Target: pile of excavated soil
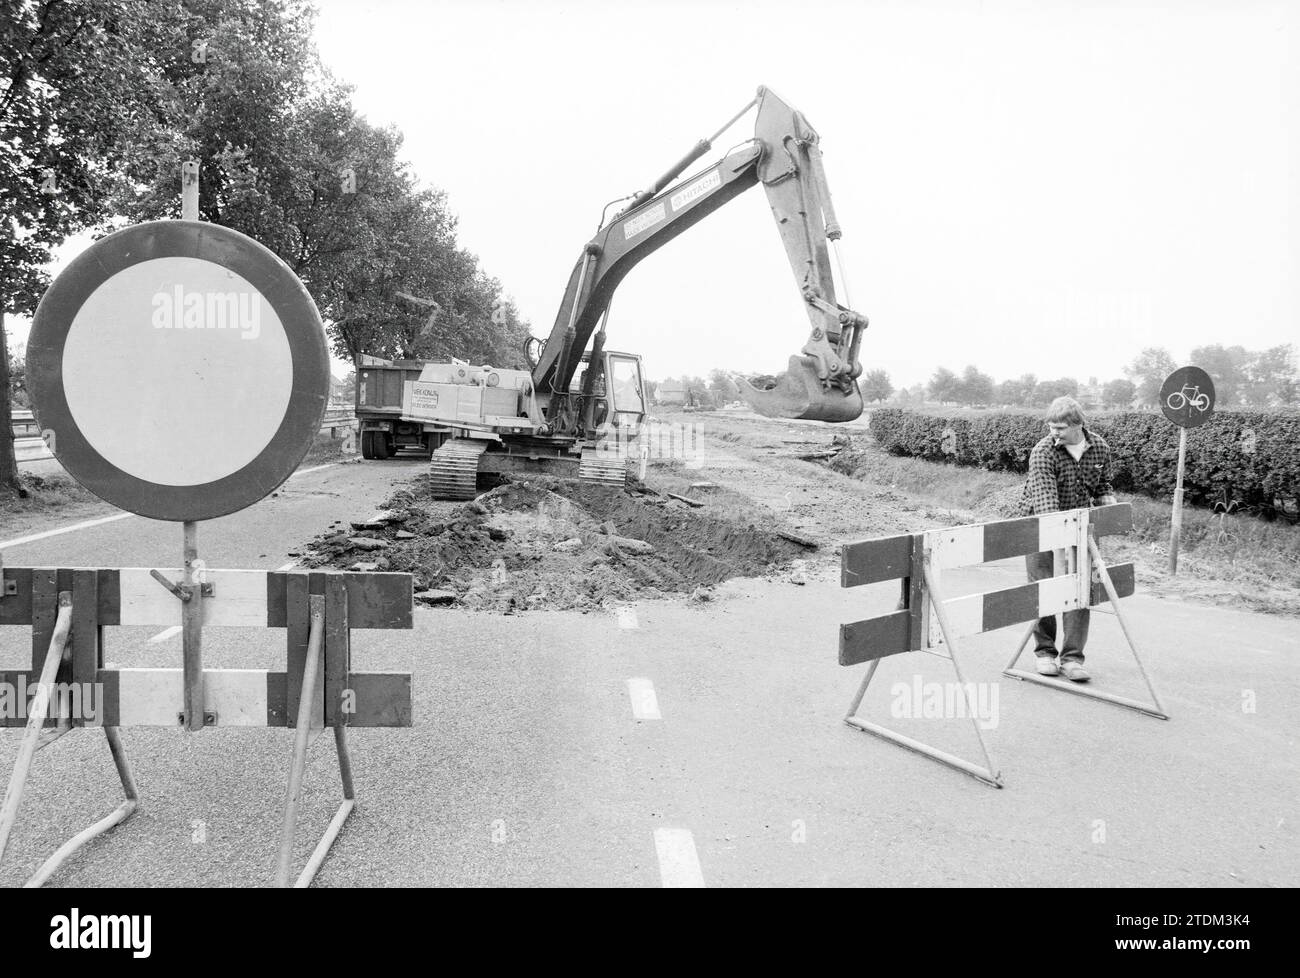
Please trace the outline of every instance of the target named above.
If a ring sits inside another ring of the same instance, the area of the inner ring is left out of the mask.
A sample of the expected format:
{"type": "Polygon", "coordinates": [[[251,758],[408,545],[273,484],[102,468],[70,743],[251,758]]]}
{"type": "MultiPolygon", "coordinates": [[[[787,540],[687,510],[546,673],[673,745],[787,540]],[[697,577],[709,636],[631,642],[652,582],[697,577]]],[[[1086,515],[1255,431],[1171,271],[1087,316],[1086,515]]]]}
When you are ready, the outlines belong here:
{"type": "Polygon", "coordinates": [[[807,551],[741,515],[711,514],[656,494],[538,477],[504,484],[454,509],[433,500],[424,476],[389,499],[375,518],[320,536],[310,544],[303,566],[414,573],[418,601],[506,613],[530,609],[596,609],[616,603],[660,595],[689,593],[697,600],[708,600],[710,587],[733,576],[757,576],[782,567],[807,551]]]}

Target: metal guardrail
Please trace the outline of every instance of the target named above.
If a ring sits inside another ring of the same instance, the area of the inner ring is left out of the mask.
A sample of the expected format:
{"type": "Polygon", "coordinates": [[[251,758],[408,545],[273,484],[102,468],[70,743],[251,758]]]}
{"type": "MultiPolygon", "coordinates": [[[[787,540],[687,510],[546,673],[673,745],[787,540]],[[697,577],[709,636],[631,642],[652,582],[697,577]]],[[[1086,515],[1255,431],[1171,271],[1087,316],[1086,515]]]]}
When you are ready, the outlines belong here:
{"type": "MultiPolygon", "coordinates": [[[[25,450],[33,450],[39,446],[41,453],[37,455],[16,459],[18,465],[53,459],[38,431],[35,431],[35,422],[30,412],[21,412],[25,417],[19,417],[20,412],[14,411],[15,429],[21,423],[33,433],[20,435],[16,429],[12,431],[10,436],[14,443],[15,454],[25,450]]],[[[354,411],[349,410],[343,411],[328,412],[322,420],[320,430],[322,431],[354,426],[357,421],[354,411]]]]}

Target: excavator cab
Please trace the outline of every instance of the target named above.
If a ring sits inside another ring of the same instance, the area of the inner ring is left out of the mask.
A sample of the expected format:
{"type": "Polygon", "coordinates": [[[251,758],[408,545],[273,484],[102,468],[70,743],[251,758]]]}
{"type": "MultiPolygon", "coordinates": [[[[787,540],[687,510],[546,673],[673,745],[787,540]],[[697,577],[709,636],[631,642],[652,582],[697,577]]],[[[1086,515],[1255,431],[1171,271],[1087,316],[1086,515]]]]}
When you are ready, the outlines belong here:
{"type": "MultiPolygon", "coordinates": [[[[593,382],[592,395],[593,401],[592,419],[595,429],[610,425],[620,429],[636,429],[643,423],[646,411],[645,388],[640,355],[610,351],[603,351],[601,355],[601,368],[593,382]]],[[[590,369],[590,352],[582,356],[583,369],[570,384],[570,394],[579,397],[587,382],[587,374],[590,369]]]]}
{"type": "Polygon", "coordinates": [[[606,376],[611,379],[607,385],[612,403],[612,423],[621,428],[640,426],[646,411],[641,359],[637,355],[610,352],[606,354],[606,376]]]}

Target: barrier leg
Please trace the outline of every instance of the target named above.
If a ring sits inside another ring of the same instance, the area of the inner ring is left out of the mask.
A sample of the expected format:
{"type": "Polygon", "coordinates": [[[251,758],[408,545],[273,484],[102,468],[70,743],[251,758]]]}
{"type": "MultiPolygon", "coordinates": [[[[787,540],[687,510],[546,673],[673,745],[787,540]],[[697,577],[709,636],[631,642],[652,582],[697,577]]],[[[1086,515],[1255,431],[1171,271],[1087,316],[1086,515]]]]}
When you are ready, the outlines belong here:
{"type": "Polygon", "coordinates": [[[1088,543],[1090,552],[1112,607],[1152,700],[1156,712],[1142,710],[1150,715],[1164,720],[1169,718],[1159,701],[1158,695],[1141,659],[1121,608],[1118,595],[1095,540],[1090,537],[1088,543]]]}
{"type": "Polygon", "coordinates": [[[852,719],[857,712],[864,697],[866,691],[879,664],[879,658],[871,661],[864,677],[851,703],[846,715],[846,722],[852,719]]]}
{"type": "Polygon", "coordinates": [[[138,794],[117,727],[104,727],[106,736],[126,799],[111,813],[87,828],[62,845],[51,857],[45,861],[25,884],[26,888],[40,887],[58,870],[69,857],[86,843],[128,819],[139,807],[138,794]]]}
{"type": "Polygon", "coordinates": [[[71,628],[72,605],[71,592],[64,591],[58,593],[58,607],[55,625],[40,676],[40,688],[33,700],[23,737],[0,811],[0,860],[2,860],[9,836],[15,823],[32,760],[41,737],[50,702],[50,692],[57,676],[71,628]]]}
{"type": "MultiPolygon", "coordinates": [[[[950,655],[959,684],[963,690],[967,687],[961,668],[955,630],[951,627],[944,604],[944,599],[941,591],[937,586],[928,556],[923,565],[924,580],[931,597],[931,604],[938,618],[941,631],[950,651],[950,655]]],[[[976,718],[972,715],[971,720],[985,760],[986,768],[986,776],[974,775],[988,783],[1001,787],[1000,774],[996,768],[982,730],[976,718]]]]}
{"type": "Polygon", "coordinates": [[[1035,624],[1031,623],[1012,658],[1008,664],[1003,670],[1004,674],[1010,674],[1026,648],[1034,632],[1035,624]]]}
{"type": "MultiPolygon", "coordinates": [[[[43,736],[42,729],[48,714],[51,688],[63,659],[71,626],[72,605],[70,592],[60,592],[56,623],[40,678],[41,690],[33,701],[28,723],[0,813],[0,859],[2,859],[17,813],[34,753],[71,730],[69,718],[61,716],[59,728],[43,736]]],[[[68,840],[47,859],[24,885],[29,888],[39,887],[64,864],[69,857],[84,845],[129,818],[138,807],[138,793],[116,728],[105,727],[106,736],[126,798],[114,811],[68,840]]]]}
{"type": "Polygon", "coordinates": [[[1159,719],[1170,719],[1161,704],[1135,644],[1120,606],[1120,601],[1111,578],[1094,539],[1089,537],[1088,546],[1092,559],[1125,638],[1128,643],[1151,698],[1150,703],[1081,686],[1072,682],[1008,667],[1003,673],[1011,677],[1064,691],[1076,695],[1109,703],[1159,719]]]}
{"type": "Polygon", "coordinates": [[[341,722],[334,725],[334,731],[343,789],[344,800],[315,848],[304,869],[295,883],[295,888],[307,888],[311,883],[347,819],[355,808],[355,794],[352,781],[350,756],[346,739],[346,728],[341,722]]]}
{"type": "MultiPolygon", "coordinates": [[[[276,874],[276,887],[289,887],[289,869],[292,856],[297,817],[302,795],[302,784],[308,746],[313,739],[312,723],[318,685],[322,681],[321,672],[325,625],[325,600],[323,595],[311,595],[309,599],[311,622],[298,716],[294,752],[291,766],[276,874]]],[[[311,854],[304,869],[294,884],[294,888],[306,888],[311,883],[347,819],[355,808],[355,794],[352,780],[350,755],[347,744],[345,728],[340,717],[334,726],[335,742],[338,755],[344,800],[311,854]]]]}
{"type": "MultiPolygon", "coordinates": [[[[857,712],[880,661],[876,659],[871,662],[848,711],[845,722],[849,726],[940,762],[969,775],[990,786],[1002,788],[1000,774],[995,770],[991,755],[976,719],[971,717],[986,762],[983,767],[944,751],[857,716],[857,712]]],[[[945,657],[952,659],[959,683],[965,688],[959,661],[959,651],[953,640],[953,630],[942,607],[942,599],[934,590],[932,576],[927,562],[924,566],[925,584],[930,593],[932,605],[939,616],[940,627],[951,654],[945,657]]]]}

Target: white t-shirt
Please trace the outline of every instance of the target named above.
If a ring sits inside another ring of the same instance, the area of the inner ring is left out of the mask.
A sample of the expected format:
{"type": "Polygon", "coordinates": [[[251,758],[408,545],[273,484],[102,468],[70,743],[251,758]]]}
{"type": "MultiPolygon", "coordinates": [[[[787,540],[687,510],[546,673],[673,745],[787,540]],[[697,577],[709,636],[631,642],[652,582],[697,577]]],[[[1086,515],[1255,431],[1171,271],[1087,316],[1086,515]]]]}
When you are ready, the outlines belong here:
{"type": "Polygon", "coordinates": [[[1078,462],[1084,453],[1089,448],[1089,444],[1085,438],[1076,444],[1064,446],[1072,457],[1078,462]]]}

